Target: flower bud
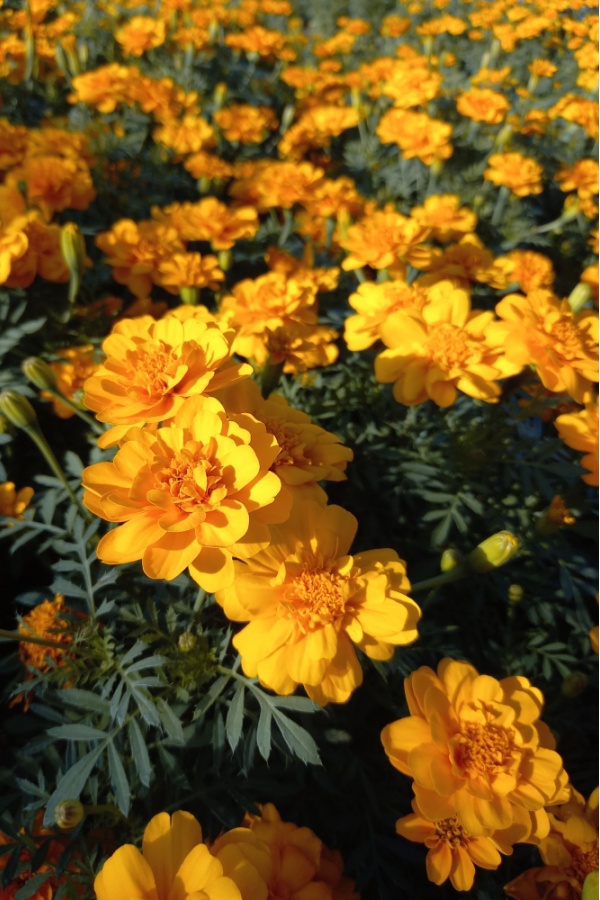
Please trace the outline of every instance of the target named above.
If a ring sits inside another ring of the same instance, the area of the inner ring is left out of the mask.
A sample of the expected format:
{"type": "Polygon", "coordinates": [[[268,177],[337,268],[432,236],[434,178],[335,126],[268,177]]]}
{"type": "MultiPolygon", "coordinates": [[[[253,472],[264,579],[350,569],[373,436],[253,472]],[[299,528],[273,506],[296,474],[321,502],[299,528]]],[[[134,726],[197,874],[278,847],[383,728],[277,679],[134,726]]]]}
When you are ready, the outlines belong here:
{"type": "Polygon", "coordinates": [[[21,369],[28,379],[41,391],[56,391],[57,387],[57,381],[55,373],[49,365],[43,360],[37,357],[28,357],[21,365],[21,369]]]}
{"type": "Polygon", "coordinates": [[[191,286],[183,286],[179,288],[180,298],[184,304],[191,305],[197,305],[199,301],[199,297],[200,293],[199,288],[191,286]]]}
{"type": "Polygon", "coordinates": [[[78,800],[66,800],[58,803],[55,808],[54,813],[54,818],[57,826],[61,829],[66,830],[70,830],[76,827],[82,821],[85,816],[85,809],[82,803],[78,800]]]}
{"type": "Polygon", "coordinates": [[[282,113],[281,120],[280,131],[282,135],[289,128],[292,123],[294,119],[296,110],[294,104],[287,104],[284,108],[282,113]]]}
{"type": "Polygon", "coordinates": [[[227,272],[231,268],[232,260],[232,255],[231,250],[220,250],[218,253],[218,260],[219,266],[223,272],[227,272]]]}
{"type": "Polygon", "coordinates": [[[196,647],[197,643],[197,636],[190,632],[184,632],[179,636],[178,643],[179,650],[184,653],[187,653],[191,651],[196,647]]]}
{"type": "Polygon", "coordinates": [[[565,677],[561,686],[561,693],[564,698],[571,699],[580,696],[588,686],[589,680],[585,673],[576,670],[565,677]]]}
{"type": "Polygon", "coordinates": [[[510,603],[515,604],[520,602],[523,598],[524,594],[524,590],[522,586],[516,583],[510,585],[508,589],[508,599],[510,603]]]}
{"type": "Polygon", "coordinates": [[[459,551],[448,547],[442,554],[440,562],[440,570],[443,572],[449,572],[456,569],[464,563],[464,557],[459,551]]]}
{"type": "Polygon", "coordinates": [[[15,426],[25,429],[38,429],[38,421],[35,411],[29,401],[22,395],[16,391],[12,390],[5,390],[0,395],[0,412],[15,426]]]}
{"type": "Polygon", "coordinates": [[[227,92],[227,85],[223,82],[219,82],[215,87],[213,95],[213,99],[214,107],[215,111],[219,110],[223,107],[225,99],[227,92]]]}
{"type": "Polygon", "coordinates": [[[496,137],[495,142],[495,146],[500,149],[504,148],[507,145],[511,138],[514,130],[512,125],[506,124],[501,128],[496,137]]]}
{"type": "Polygon", "coordinates": [[[536,522],[535,526],[535,530],[538,535],[542,537],[548,536],[554,533],[563,527],[574,524],[576,520],[566,505],[564,500],[560,495],[556,495],[553,499],[550,504],[542,513],[536,522]]]}
{"type": "Polygon", "coordinates": [[[594,870],[586,875],[583,885],[581,897],[581,900],[597,900],[599,892],[599,874],[598,870],[594,870]]]}
{"type": "Polygon", "coordinates": [[[519,542],[515,535],[507,531],[501,531],[487,538],[468,554],[466,561],[470,569],[475,572],[484,573],[503,565],[516,555],[519,548],[519,542]]]}
{"type": "Polygon", "coordinates": [[[60,246],[62,255],[68,267],[72,277],[81,277],[85,267],[86,251],[84,238],[78,226],[72,222],[68,222],[61,228],[60,239],[60,246]]]}
{"type": "Polygon", "coordinates": [[[569,295],[568,300],[569,305],[573,313],[578,313],[584,308],[591,298],[592,294],[591,286],[580,281],[569,295]]]}

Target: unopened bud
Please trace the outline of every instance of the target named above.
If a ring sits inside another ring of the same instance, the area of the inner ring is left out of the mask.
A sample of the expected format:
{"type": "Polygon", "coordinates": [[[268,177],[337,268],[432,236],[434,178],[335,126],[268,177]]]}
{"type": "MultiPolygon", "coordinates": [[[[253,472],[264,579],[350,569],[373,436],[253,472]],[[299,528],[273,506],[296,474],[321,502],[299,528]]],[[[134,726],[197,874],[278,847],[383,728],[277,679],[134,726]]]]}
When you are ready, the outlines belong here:
{"type": "Polygon", "coordinates": [[[82,803],[78,800],[66,800],[57,804],[54,811],[54,818],[57,826],[64,830],[70,830],[76,827],[82,821],[85,816],[85,809],[82,803]]]}
{"type": "Polygon", "coordinates": [[[464,557],[457,549],[447,548],[442,554],[440,562],[440,570],[443,572],[449,572],[454,570],[464,564],[464,557]]]}
{"type": "Polygon", "coordinates": [[[586,875],[583,885],[581,897],[581,900],[598,900],[599,890],[599,874],[598,870],[594,870],[586,875]]]}
{"type": "Polygon", "coordinates": [[[524,590],[522,586],[516,583],[510,585],[508,589],[508,598],[509,602],[515,604],[520,602],[523,598],[524,594],[524,590]]]}
{"type": "Polygon", "coordinates": [[[220,250],[218,253],[218,262],[219,266],[223,272],[227,272],[231,268],[232,260],[232,255],[231,250],[227,249],[228,250],[220,250]]]}
{"type": "Polygon", "coordinates": [[[509,124],[505,124],[500,130],[497,135],[495,140],[495,144],[497,148],[504,148],[511,138],[513,133],[513,127],[509,124]]]}
{"type": "Polygon", "coordinates": [[[16,391],[8,389],[0,393],[0,412],[14,425],[20,428],[27,429],[38,429],[38,420],[34,409],[27,399],[16,391]]]}
{"type": "Polygon", "coordinates": [[[213,95],[213,101],[215,110],[219,110],[222,108],[227,92],[227,85],[223,82],[219,82],[216,86],[213,95]]]}
{"type": "Polygon", "coordinates": [[[283,133],[289,128],[292,123],[294,119],[296,110],[294,104],[288,104],[284,107],[281,118],[280,132],[283,133]]]}
{"type": "Polygon", "coordinates": [[[569,295],[568,300],[569,305],[573,313],[576,313],[582,310],[590,300],[592,295],[591,287],[587,283],[579,282],[569,295]]]}
{"type": "Polygon", "coordinates": [[[575,671],[565,677],[561,686],[561,693],[563,697],[570,699],[580,696],[584,692],[588,685],[589,681],[588,677],[583,672],[575,671]]]}
{"type": "Polygon", "coordinates": [[[576,520],[566,505],[564,500],[560,495],[556,495],[553,499],[550,504],[542,513],[535,525],[535,530],[538,535],[542,537],[548,536],[554,533],[563,527],[574,524],[576,520]]]}
{"type": "Polygon", "coordinates": [[[57,381],[56,376],[50,365],[43,360],[37,357],[29,357],[21,363],[21,368],[26,377],[41,391],[56,391],[57,387],[57,381]]]}
{"type": "Polygon", "coordinates": [[[179,650],[184,653],[187,653],[193,650],[197,644],[197,636],[190,632],[184,632],[179,636],[178,643],[179,650]]]}
{"type": "Polygon", "coordinates": [[[78,275],[80,278],[83,273],[85,266],[86,253],[85,240],[78,226],[72,222],[68,222],[61,228],[60,241],[61,252],[72,276],[78,275]]]}
{"type": "Polygon", "coordinates": [[[183,303],[189,305],[198,305],[200,293],[199,288],[191,286],[182,286],[179,290],[180,297],[183,303]]]}
{"type": "Polygon", "coordinates": [[[519,542],[515,535],[507,531],[501,531],[487,538],[468,554],[466,561],[470,569],[475,572],[484,573],[503,565],[516,555],[519,548],[519,542]]]}

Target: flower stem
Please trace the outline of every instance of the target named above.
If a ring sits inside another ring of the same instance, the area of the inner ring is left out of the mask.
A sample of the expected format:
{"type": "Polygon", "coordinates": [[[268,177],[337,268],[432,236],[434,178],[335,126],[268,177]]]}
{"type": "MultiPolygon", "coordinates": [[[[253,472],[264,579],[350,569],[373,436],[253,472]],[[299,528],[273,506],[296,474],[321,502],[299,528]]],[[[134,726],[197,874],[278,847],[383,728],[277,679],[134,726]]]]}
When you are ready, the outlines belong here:
{"type": "Polygon", "coordinates": [[[279,383],[284,367],[284,362],[274,363],[268,360],[262,372],[261,385],[261,391],[263,398],[267,398],[273,390],[275,390],[279,383]]]}
{"type": "Polygon", "coordinates": [[[428,579],[416,583],[412,585],[409,593],[412,594],[433,589],[466,577],[474,573],[466,565],[462,565],[455,568],[450,571],[428,579]]]}
{"type": "Polygon", "coordinates": [[[492,216],[491,221],[492,226],[498,225],[503,216],[510,192],[509,188],[504,185],[500,187],[500,189],[492,216]]]}
{"type": "Polygon", "coordinates": [[[62,484],[73,503],[77,506],[83,517],[88,521],[92,520],[91,515],[71,488],[66,477],[51,448],[39,428],[31,426],[24,429],[43,455],[49,467],[62,484]]]}
{"type": "Polygon", "coordinates": [[[32,635],[30,636],[20,631],[11,631],[3,629],[0,629],[0,639],[9,640],[25,643],[32,643],[55,648],[59,648],[63,650],[68,646],[71,651],[71,646],[64,643],[52,641],[32,635]]]}

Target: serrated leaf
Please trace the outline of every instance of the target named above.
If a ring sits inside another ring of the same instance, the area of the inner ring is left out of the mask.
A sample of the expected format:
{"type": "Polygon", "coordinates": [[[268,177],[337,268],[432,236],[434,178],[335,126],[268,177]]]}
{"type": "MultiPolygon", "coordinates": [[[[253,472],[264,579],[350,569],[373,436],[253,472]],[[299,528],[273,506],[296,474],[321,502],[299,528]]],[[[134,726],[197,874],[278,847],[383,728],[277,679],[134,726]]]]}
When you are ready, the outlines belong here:
{"type": "Polygon", "coordinates": [[[183,745],[185,743],[183,731],[180,721],[171,708],[161,697],[157,702],[160,717],[160,721],[169,738],[179,745],[183,745]]]}
{"type": "Polygon", "coordinates": [[[99,729],[81,723],[77,723],[49,728],[47,734],[58,739],[62,739],[72,741],[86,741],[104,739],[107,737],[106,733],[99,729]]]}
{"type": "Polygon", "coordinates": [[[27,900],[36,894],[41,887],[51,878],[53,873],[50,871],[45,872],[40,872],[27,878],[26,883],[18,890],[14,896],[14,900],[27,900]]]}
{"type": "Polygon", "coordinates": [[[161,668],[165,662],[165,657],[158,655],[155,655],[139,660],[128,667],[127,672],[128,675],[149,668],[161,668]]]}
{"type": "Polygon", "coordinates": [[[271,745],[271,733],[272,715],[270,710],[262,701],[260,704],[260,715],[256,735],[258,749],[262,757],[267,761],[270,755],[271,745]]]}
{"type": "Polygon", "coordinates": [[[281,733],[284,740],[291,752],[305,763],[318,764],[321,762],[317,744],[309,733],[302,727],[285,715],[279,710],[273,712],[273,715],[277,726],[281,733]]]}
{"type": "Polygon", "coordinates": [[[99,744],[84,756],[63,775],[48,802],[43,825],[48,826],[54,822],[54,811],[57,804],[64,800],[73,800],[78,799],[89,777],[104,749],[103,745],[99,744]]]}
{"type": "Polygon", "coordinates": [[[88,711],[98,712],[104,715],[108,715],[110,706],[109,702],[90,691],[76,688],[71,688],[67,691],[61,691],[61,703],[88,711]]]}
{"type": "Polygon", "coordinates": [[[112,788],[119,808],[126,817],[129,811],[131,795],[128,780],[119,754],[112,740],[108,745],[109,774],[112,788]]]}
{"type": "Polygon", "coordinates": [[[232,751],[235,751],[241,737],[243,725],[244,713],[245,687],[243,683],[238,683],[236,690],[231,700],[226,719],[226,733],[228,741],[232,751]]]}
{"type": "Polygon", "coordinates": [[[76,598],[86,600],[88,596],[87,592],[79,586],[59,575],[51,584],[51,589],[56,593],[62,594],[69,598],[76,598]]]}
{"type": "Polygon", "coordinates": [[[146,787],[150,785],[152,774],[152,768],[147,748],[140,728],[136,720],[133,719],[129,721],[128,730],[133,762],[135,764],[138,775],[142,784],[146,787]]]}

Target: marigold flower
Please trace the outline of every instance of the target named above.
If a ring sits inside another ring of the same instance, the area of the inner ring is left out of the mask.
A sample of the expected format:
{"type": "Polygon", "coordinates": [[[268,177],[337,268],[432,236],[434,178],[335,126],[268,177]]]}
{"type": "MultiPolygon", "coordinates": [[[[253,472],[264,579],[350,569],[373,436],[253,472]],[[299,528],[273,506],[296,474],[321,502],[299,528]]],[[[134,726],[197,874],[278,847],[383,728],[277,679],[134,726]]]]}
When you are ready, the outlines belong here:
{"type": "Polygon", "coordinates": [[[349,254],[342,263],[342,268],[347,271],[353,270],[367,265],[377,269],[388,268],[401,259],[418,266],[429,258],[430,254],[428,248],[421,246],[428,237],[430,232],[428,228],[424,227],[414,220],[392,210],[385,209],[373,211],[356,224],[348,228],[347,236],[338,242],[349,254]]]}
{"type": "Polygon", "coordinates": [[[400,310],[392,314],[380,328],[381,337],[388,348],[376,357],[375,374],[378,381],[384,383],[394,382],[394,396],[398,402],[412,407],[431,398],[440,407],[450,407],[457,399],[457,390],[487,402],[497,402],[501,390],[496,381],[514,374],[523,366],[508,361],[503,354],[501,339],[497,339],[493,313],[471,310],[468,294],[465,290],[454,287],[446,293],[437,293],[422,310],[400,310]]]}
{"type": "Polygon", "coordinates": [[[147,297],[150,293],[160,262],[173,256],[173,254],[185,252],[185,248],[176,230],[161,223],[150,220],[137,223],[127,218],[115,223],[110,231],[99,234],[96,239],[96,245],[106,254],[108,264],[112,266],[115,280],[121,284],[126,284],[135,296],[140,298],[147,297]]]}
{"type": "Polygon", "coordinates": [[[205,148],[214,145],[214,129],[204,118],[198,115],[186,115],[181,118],[173,119],[167,119],[153,131],[152,135],[155,142],[160,143],[171,149],[178,155],[182,156],[201,152],[205,148]]]}
{"type": "Polygon", "coordinates": [[[187,399],[170,424],[158,428],[130,429],[113,461],[90,466],[83,471],[84,503],[96,515],[109,521],[123,523],[100,539],[97,549],[98,558],[110,565],[142,560],[143,571],[150,578],[172,580],[187,568],[192,578],[209,593],[228,586],[234,578],[233,555],[244,558],[269,544],[268,523],[285,520],[289,512],[289,504],[273,503],[281,488],[281,481],[270,469],[279,452],[276,441],[256,419],[249,415],[227,416],[221,404],[213,398],[195,396],[187,399]]]}
{"type": "Polygon", "coordinates": [[[421,667],[404,681],[410,715],[385,727],[382,734],[384,748],[393,766],[414,779],[413,787],[420,812],[430,820],[437,821],[456,816],[461,827],[472,836],[487,835],[513,826],[522,830],[519,840],[541,839],[548,834],[550,824],[546,807],[564,802],[568,779],[548,728],[539,719],[543,704],[542,694],[525,677],[515,676],[499,680],[479,673],[468,663],[445,659],[438,665],[437,674],[427,666],[421,667]]]}
{"type": "Polygon", "coordinates": [[[160,46],[164,43],[166,35],[166,23],[162,20],[140,15],[134,16],[123,26],[115,31],[115,38],[120,45],[125,56],[131,56],[140,57],[147,51],[160,46]]]}
{"type": "Polygon", "coordinates": [[[337,137],[345,131],[358,125],[359,118],[358,113],[354,108],[323,104],[312,107],[303,114],[297,123],[290,127],[280,141],[278,147],[280,155],[294,159],[301,159],[308,150],[315,147],[329,147],[332,137],[337,137]]]}
{"type": "MultiPolygon", "coordinates": [[[[41,809],[36,815],[31,833],[26,836],[27,845],[20,851],[18,867],[6,887],[2,889],[2,900],[14,900],[19,892],[27,892],[30,900],[51,900],[62,886],[68,889],[74,888],[77,897],[81,895],[81,886],[74,877],[77,853],[62,876],[57,877],[55,873],[56,866],[65,849],[65,841],[57,838],[53,829],[42,827],[43,812],[41,809]],[[32,862],[43,846],[44,861],[33,870],[32,862]],[[42,885],[36,888],[34,882],[42,872],[46,875],[42,885]]],[[[13,836],[0,832],[0,847],[17,846],[13,836]]],[[[11,853],[5,851],[0,856],[0,872],[4,871],[6,864],[11,857],[11,853]]],[[[21,836],[25,834],[25,828],[20,829],[21,836]]]]}
{"type": "Polygon", "coordinates": [[[34,494],[34,490],[29,487],[21,488],[18,492],[14,483],[9,481],[0,484],[0,515],[3,516],[16,519],[23,519],[23,513],[28,506],[34,494]]]}
{"type": "MultiPolygon", "coordinates": [[[[50,367],[56,377],[56,388],[58,392],[79,405],[83,399],[83,387],[87,379],[97,372],[98,366],[93,345],[88,344],[80,346],[60,349],[55,351],[62,361],[50,362],[50,367]]],[[[73,409],[51,394],[42,391],[41,397],[51,401],[56,415],[64,420],[75,415],[73,409]]]]}
{"type": "Polygon", "coordinates": [[[96,195],[88,165],[83,160],[55,155],[36,155],[25,158],[21,166],[11,172],[10,181],[25,183],[28,203],[40,209],[47,221],[51,219],[54,213],[68,208],[80,210],[86,210],[96,195]]]}
{"type": "MultiPolygon", "coordinates": [[[[62,595],[56,594],[53,601],[45,600],[21,618],[18,624],[18,631],[23,637],[19,644],[19,658],[26,669],[25,682],[34,678],[34,673],[46,673],[55,668],[65,666],[69,648],[74,641],[74,626],[70,618],[72,611],[66,604],[62,595]],[[27,637],[33,637],[64,646],[51,646],[27,641],[27,637]]],[[[23,701],[25,712],[29,708],[32,694],[20,693],[10,702],[13,706],[23,701]]]]}
{"type": "Polygon", "coordinates": [[[437,248],[431,252],[430,259],[421,263],[419,267],[430,272],[421,279],[422,283],[435,282],[444,279],[451,279],[463,284],[467,289],[472,281],[487,283],[496,275],[494,256],[484,245],[476,234],[467,234],[457,243],[449,245],[443,249],[437,248]]]}
{"type": "Polygon", "coordinates": [[[559,169],[555,176],[555,180],[559,183],[560,187],[563,192],[576,191],[580,199],[588,199],[598,194],[599,186],[599,165],[597,160],[591,159],[578,160],[573,166],[564,166],[559,169]]]}
{"type": "Polygon", "coordinates": [[[598,486],[599,453],[598,446],[598,401],[596,397],[593,401],[586,403],[585,408],[575,413],[566,413],[557,417],[554,424],[558,430],[560,437],[567,446],[586,454],[581,461],[582,466],[589,472],[582,476],[583,481],[594,486],[598,486]]]}
{"type": "Polygon", "coordinates": [[[405,159],[417,158],[426,165],[431,165],[434,161],[447,159],[453,154],[453,147],[449,140],[452,134],[452,126],[448,123],[431,117],[425,113],[404,110],[392,109],[382,116],[376,131],[382,143],[394,143],[399,146],[405,159]]]}
{"type": "Polygon", "coordinates": [[[500,93],[486,88],[470,88],[459,95],[456,102],[457,109],[460,114],[474,121],[494,125],[501,124],[510,108],[510,102],[500,93]]]}
{"type": "Polygon", "coordinates": [[[323,183],[325,171],[307,162],[298,163],[292,162],[272,162],[267,160],[249,176],[238,179],[230,189],[230,193],[238,202],[253,205],[260,211],[275,207],[289,209],[312,198],[316,189],[323,183]]]}
{"type": "Polygon", "coordinates": [[[359,285],[356,292],[350,295],[348,302],[356,312],[344,321],[344,337],[349,350],[356,352],[366,349],[379,339],[381,327],[393,312],[404,309],[421,311],[430,298],[430,291],[437,292],[453,288],[450,282],[439,282],[440,287],[426,288],[415,282],[410,285],[401,279],[382,282],[365,282],[359,285]]]}
{"type": "Polygon", "coordinates": [[[219,157],[202,151],[190,155],[184,162],[183,166],[194,178],[199,179],[205,178],[209,179],[222,180],[230,178],[233,173],[233,169],[232,165],[219,157]]]}
{"type": "Polygon", "coordinates": [[[387,73],[380,89],[381,94],[390,97],[394,100],[394,106],[399,109],[408,109],[412,107],[425,105],[439,95],[442,82],[442,75],[429,69],[427,58],[415,54],[408,60],[399,60],[394,62],[387,73]]]}
{"type": "Polygon", "coordinates": [[[423,206],[412,207],[411,216],[417,222],[431,230],[430,237],[442,243],[459,240],[463,236],[474,231],[477,224],[477,215],[467,208],[460,206],[461,201],[459,195],[453,194],[445,194],[441,195],[431,195],[425,198],[423,206]]]}
{"type": "Polygon", "coordinates": [[[154,219],[176,229],[183,241],[208,241],[214,251],[231,249],[238,240],[254,237],[260,225],[256,208],[246,206],[232,209],[214,197],[207,197],[195,203],[175,203],[163,208],[153,207],[152,214],[154,219]]]}
{"type": "Polygon", "coordinates": [[[342,508],[305,501],[294,506],[289,522],[282,526],[272,526],[270,547],[246,562],[235,564],[235,581],[215,595],[229,619],[250,623],[232,639],[242,659],[242,668],[249,677],[258,677],[262,684],[280,694],[291,694],[301,683],[311,698],[323,706],[330,701],[345,702],[362,681],[362,672],[353,644],[373,659],[386,660],[393,656],[394,646],[412,643],[417,637],[416,625],[420,616],[420,609],[405,593],[410,588],[403,563],[392,549],[383,549],[348,555],[358,524],[354,516],[342,508]]]}
{"type": "Polygon", "coordinates": [[[543,187],[541,181],[543,170],[539,163],[532,159],[528,158],[517,152],[493,154],[488,159],[488,167],[484,173],[484,180],[490,181],[499,186],[506,186],[517,196],[522,197],[542,193],[543,187]]]}
{"type": "Polygon", "coordinates": [[[521,366],[533,365],[540,380],[547,389],[556,393],[566,392],[579,403],[586,402],[593,383],[598,381],[598,313],[594,310],[584,310],[574,315],[567,300],[560,300],[548,290],[538,289],[525,296],[510,293],[497,304],[496,313],[503,321],[505,352],[510,361],[521,366]]]}
{"type": "Polygon", "coordinates": [[[0,232],[0,284],[6,283],[11,277],[14,261],[21,259],[26,255],[29,247],[29,242],[26,233],[20,230],[6,230],[2,229],[0,232]]]}
{"type": "Polygon", "coordinates": [[[172,294],[178,293],[182,287],[208,288],[214,291],[219,289],[220,283],[224,281],[225,275],[221,269],[217,257],[210,255],[202,255],[196,252],[186,252],[184,253],[177,253],[168,259],[164,259],[159,262],[154,276],[154,280],[172,294]]]}
{"type": "Polygon", "coordinates": [[[216,900],[241,900],[241,894],[234,881],[223,875],[223,867],[202,842],[202,830],[194,816],[184,811],[177,811],[171,816],[167,813],[161,813],[152,818],[145,829],[141,852],[131,844],[123,845],[106,860],[93,885],[97,900],[116,900],[116,898],[135,897],[141,900],[167,900],[171,898],[204,897],[216,900]]]}
{"type": "Polygon", "coordinates": [[[84,403],[100,420],[119,427],[104,434],[98,443],[104,447],[114,443],[134,424],[165,421],[173,417],[189,397],[221,389],[252,373],[248,364],[231,363],[233,332],[222,328],[216,323],[191,317],[183,321],[172,315],[157,321],[150,316],[119,320],[101,346],[107,359],[85,383],[84,403]]]}
{"type": "Polygon", "coordinates": [[[228,106],[215,112],[213,118],[227,140],[231,142],[239,142],[243,144],[260,143],[265,140],[269,133],[277,128],[279,123],[275,114],[271,108],[266,106],[254,106],[247,104],[231,104],[228,106]]]}

